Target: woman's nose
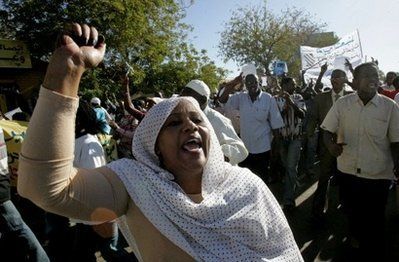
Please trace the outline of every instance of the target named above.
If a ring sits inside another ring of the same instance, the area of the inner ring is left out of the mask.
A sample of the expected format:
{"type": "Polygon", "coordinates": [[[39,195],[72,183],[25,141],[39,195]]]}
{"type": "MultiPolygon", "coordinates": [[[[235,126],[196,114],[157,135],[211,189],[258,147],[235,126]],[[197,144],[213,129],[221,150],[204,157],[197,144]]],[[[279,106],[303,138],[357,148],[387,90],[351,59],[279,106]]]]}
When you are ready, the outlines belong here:
{"type": "Polygon", "coordinates": [[[184,121],[184,125],[183,130],[184,132],[188,132],[197,131],[198,130],[198,126],[192,121],[188,119],[184,121]]]}

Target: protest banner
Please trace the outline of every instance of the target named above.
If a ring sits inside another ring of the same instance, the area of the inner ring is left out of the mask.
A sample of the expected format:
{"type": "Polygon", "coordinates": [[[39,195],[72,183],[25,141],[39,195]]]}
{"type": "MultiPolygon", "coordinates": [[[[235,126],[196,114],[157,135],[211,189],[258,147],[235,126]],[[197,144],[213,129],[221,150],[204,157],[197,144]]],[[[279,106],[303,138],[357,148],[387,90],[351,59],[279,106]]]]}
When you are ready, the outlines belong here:
{"type": "Polygon", "coordinates": [[[343,37],[336,44],[326,47],[318,48],[306,46],[301,46],[300,49],[302,66],[302,70],[307,70],[304,76],[307,83],[312,79],[315,81],[318,77],[322,65],[327,62],[328,68],[322,80],[323,84],[330,86],[331,85],[329,80],[331,73],[334,69],[340,69],[346,71],[349,78],[353,77],[348,73],[348,69],[345,65],[345,59],[349,60],[354,68],[363,62],[363,57],[360,39],[358,30],[357,30],[343,37]]]}

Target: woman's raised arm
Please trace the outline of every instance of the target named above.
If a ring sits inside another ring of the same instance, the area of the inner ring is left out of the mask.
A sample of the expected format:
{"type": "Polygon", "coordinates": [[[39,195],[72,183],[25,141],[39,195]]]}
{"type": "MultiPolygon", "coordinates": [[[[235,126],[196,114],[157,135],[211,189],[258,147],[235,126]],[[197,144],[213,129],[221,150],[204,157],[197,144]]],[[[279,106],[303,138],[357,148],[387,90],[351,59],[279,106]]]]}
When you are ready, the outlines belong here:
{"type": "Polygon", "coordinates": [[[61,34],[57,42],[57,47],[50,60],[38,101],[30,122],[25,140],[22,147],[19,164],[18,189],[19,194],[29,199],[46,210],[62,215],[83,220],[101,222],[111,220],[123,214],[127,207],[128,196],[122,183],[112,171],[106,167],[90,170],[77,169],[73,168],[75,130],[74,129],[76,111],[78,106],[78,100],[77,96],[80,79],[85,70],[96,66],[102,61],[105,51],[104,37],[99,36],[96,28],[85,25],[73,24],[65,33],[61,34]]]}

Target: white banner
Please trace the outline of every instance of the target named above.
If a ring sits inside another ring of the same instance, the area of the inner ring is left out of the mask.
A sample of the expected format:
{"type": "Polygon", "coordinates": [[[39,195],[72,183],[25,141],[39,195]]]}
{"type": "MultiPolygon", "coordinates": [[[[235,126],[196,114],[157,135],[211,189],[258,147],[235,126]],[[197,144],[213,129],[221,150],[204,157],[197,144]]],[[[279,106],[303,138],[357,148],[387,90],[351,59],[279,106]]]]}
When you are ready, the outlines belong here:
{"type": "Polygon", "coordinates": [[[348,78],[352,78],[351,72],[348,74],[348,69],[345,65],[345,59],[349,60],[354,68],[358,65],[362,63],[363,56],[358,31],[355,31],[350,34],[345,36],[337,43],[331,46],[321,48],[317,48],[306,46],[301,46],[300,49],[301,54],[302,70],[306,70],[305,79],[307,82],[311,80],[315,81],[318,77],[321,66],[327,62],[328,68],[322,80],[323,84],[329,86],[331,85],[329,80],[331,73],[334,69],[340,69],[347,72],[348,78]]]}

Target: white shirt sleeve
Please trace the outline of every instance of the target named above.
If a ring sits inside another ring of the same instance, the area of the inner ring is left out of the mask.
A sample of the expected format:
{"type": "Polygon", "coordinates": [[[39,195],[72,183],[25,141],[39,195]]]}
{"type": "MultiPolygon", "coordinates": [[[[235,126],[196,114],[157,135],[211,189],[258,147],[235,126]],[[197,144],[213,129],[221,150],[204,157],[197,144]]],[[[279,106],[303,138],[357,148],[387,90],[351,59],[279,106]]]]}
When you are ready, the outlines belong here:
{"type": "Polygon", "coordinates": [[[397,93],[394,98],[394,100],[399,106],[399,93],[397,93]]]}
{"type": "Polygon", "coordinates": [[[86,135],[79,141],[77,140],[75,144],[75,151],[74,166],[80,168],[84,168],[91,169],[100,167],[106,165],[105,154],[103,149],[98,139],[91,135],[86,135]]]}
{"type": "Polygon", "coordinates": [[[236,93],[232,95],[228,98],[227,104],[226,102],[226,106],[228,109],[232,109],[239,110],[239,106],[240,94],[242,93],[236,93]]]}
{"type": "Polygon", "coordinates": [[[236,165],[244,160],[248,156],[248,152],[244,144],[238,136],[235,131],[230,121],[228,120],[230,123],[225,124],[219,131],[217,135],[224,155],[229,159],[229,164],[236,165]]]}
{"type": "MultiPolygon", "coordinates": [[[[212,112],[205,112],[214,129],[220,145],[224,155],[229,159],[229,164],[236,165],[244,160],[248,156],[248,152],[244,144],[235,131],[230,120],[219,113],[213,110],[212,112]]],[[[206,110],[212,111],[212,109],[207,108],[206,110]]]]}
{"type": "Polygon", "coordinates": [[[278,108],[277,103],[274,97],[271,97],[269,101],[270,101],[270,107],[268,119],[272,129],[276,129],[284,127],[284,122],[281,116],[281,114],[278,108]]]}
{"type": "Polygon", "coordinates": [[[389,122],[388,131],[388,136],[390,143],[399,142],[399,104],[395,104],[393,107],[390,120],[389,122]]]}
{"type": "Polygon", "coordinates": [[[321,125],[321,128],[332,133],[336,133],[338,129],[339,125],[339,104],[341,103],[334,103],[333,105],[327,114],[324,120],[321,125]]]}

